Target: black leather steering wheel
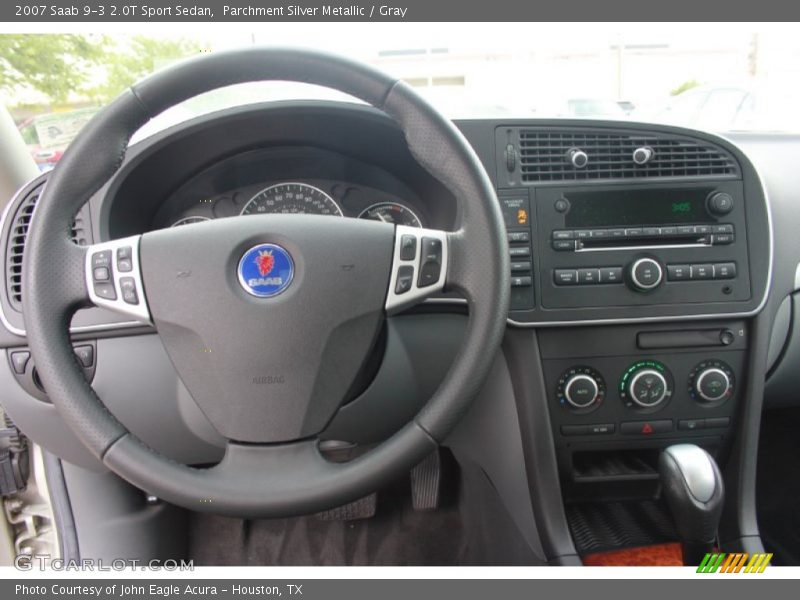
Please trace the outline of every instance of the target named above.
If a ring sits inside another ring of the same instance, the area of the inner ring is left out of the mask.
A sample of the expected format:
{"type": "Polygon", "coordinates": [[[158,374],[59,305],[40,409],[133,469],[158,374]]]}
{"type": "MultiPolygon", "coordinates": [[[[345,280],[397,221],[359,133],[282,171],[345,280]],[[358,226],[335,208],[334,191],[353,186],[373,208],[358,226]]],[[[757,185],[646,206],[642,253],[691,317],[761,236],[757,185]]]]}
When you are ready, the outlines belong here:
{"type": "Polygon", "coordinates": [[[466,411],[488,373],[504,332],[509,298],[509,260],[504,226],[494,190],[482,165],[458,130],[400,81],[352,61],[313,51],[261,48],[207,55],[158,73],[133,86],[97,115],[73,142],[47,183],[28,233],[24,270],[24,310],[29,343],[44,387],[69,427],[108,468],[143,490],[190,509],[235,516],[272,517],[306,514],[348,502],[371,492],[417,463],[436,447],[466,411]],[[307,215],[259,215],[158,231],[81,249],[70,241],[70,225],[77,211],[120,167],[131,135],[149,119],[181,101],[222,86],[260,80],[306,82],[330,87],[364,100],[391,116],[401,126],[413,156],[457,197],[460,221],[457,232],[397,227],[378,222],[307,215]],[[108,411],[86,380],[69,344],[69,323],[75,310],[95,303],[154,325],[177,371],[208,420],[229,440],[223,460],[209,469],[178,464],[146,446],[108,411]],[[316,439],[345,399],[387,315],[442,290],[457,290],[468,302],[469,320],[462,346],[441,386],[413,421],[365,455],[346,463],[331,463],[321,456],[316,439]]]}

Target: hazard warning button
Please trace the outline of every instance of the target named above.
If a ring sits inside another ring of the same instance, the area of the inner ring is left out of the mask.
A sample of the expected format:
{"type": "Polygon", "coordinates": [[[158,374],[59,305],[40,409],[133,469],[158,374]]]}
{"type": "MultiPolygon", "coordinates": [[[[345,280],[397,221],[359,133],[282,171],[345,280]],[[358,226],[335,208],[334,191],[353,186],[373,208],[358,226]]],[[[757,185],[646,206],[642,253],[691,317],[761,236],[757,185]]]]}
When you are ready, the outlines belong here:
{"type": "Polygon", "coordinates": [[[673,421],[668,419],[641,421],[621,422],[620,430],[622,434],[635,435],[641,435],[645,436],[660,433],[669,432],[673,430],[673,421]]]}

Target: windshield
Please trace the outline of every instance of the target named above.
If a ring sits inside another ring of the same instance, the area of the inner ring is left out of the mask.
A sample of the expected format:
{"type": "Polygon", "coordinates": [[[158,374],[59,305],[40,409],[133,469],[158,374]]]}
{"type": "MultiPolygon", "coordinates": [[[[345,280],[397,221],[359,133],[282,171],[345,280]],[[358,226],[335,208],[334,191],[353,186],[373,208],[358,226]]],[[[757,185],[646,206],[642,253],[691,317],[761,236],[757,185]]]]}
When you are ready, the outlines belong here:
{"type": "MultiPolygon", "coordinates": [[[[255,45],[289,45],[327,50],[360,60],[403,79],[451,118],[567,117],[651,121],[714,131],[800,131],[800,38],[791,24],[714,24],[714,35],[708,35],[708,24],[429,24],[308,24],[280,23],[256,28],[237,26],[174,32],[174,28],[152,28],[135,35],[122,28],[111,33],[31,34],[0,34],[0,93],[34,159],[42,170],[52,168],[75,135],[97,110],[136,80],[185,58],[204,53],[255,45]]],[[[271,82],[250,84],[219,90],[188,101],[160,116],[140,131],[136,140],[185,119],[232,106],[256,102],[297,98],[349,99],[329,90],[303,85],[271,82]]]]}

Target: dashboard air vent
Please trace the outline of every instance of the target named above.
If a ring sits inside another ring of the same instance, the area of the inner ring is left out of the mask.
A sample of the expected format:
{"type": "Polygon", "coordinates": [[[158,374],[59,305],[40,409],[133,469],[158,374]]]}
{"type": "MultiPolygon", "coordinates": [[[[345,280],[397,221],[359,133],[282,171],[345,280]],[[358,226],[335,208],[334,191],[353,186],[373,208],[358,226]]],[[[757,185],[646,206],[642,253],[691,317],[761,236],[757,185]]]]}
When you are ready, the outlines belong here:
{"type": "MultiPolygon", "coordinates": [[[[21,311],[22,303],[22,289],[23,283],[22,269],[25,245],[29,227],[34,210],[43,188],[43,184],[33,190],[20,202],[12,219],[8,234],[8,243],[6,257],[6,281],[9,301],[16,310],[21,311]]],[[[86,219],[85,207],[76,216],[72,225],[71,234],[73,242],[79,245],[86,245],[90,243],[89,234],[89,229],[86,219]]]]}
{"type": "Polygon", "coordinates": [[[519,161],[523,183],[654,178],[739,176],[739,167],[733,156],[719,146],[700,140],[676,135],[642,132],[611,132],[583,129],[543,129],[519,129],[519,161]],[[584,154],[587,161],[578,163],[573,158],[584,154]]]}

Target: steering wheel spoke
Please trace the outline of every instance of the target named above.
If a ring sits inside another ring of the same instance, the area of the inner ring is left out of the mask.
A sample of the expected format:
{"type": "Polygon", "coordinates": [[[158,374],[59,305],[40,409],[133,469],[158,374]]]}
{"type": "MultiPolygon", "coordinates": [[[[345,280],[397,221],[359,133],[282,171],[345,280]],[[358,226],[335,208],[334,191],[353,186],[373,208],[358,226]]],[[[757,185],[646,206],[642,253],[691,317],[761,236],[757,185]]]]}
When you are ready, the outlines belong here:
{"type": "Polygon", "coordinates": [[[139,244],[141,236],[130,237],[93,245],[86,249],[85,275],[89,299],[96,305],[133,318],[147,324],[152,323],[143,285],[139,254],[139,244]]]}
{"type": "Polygon", "coordinates": [[[417,303],[443,290],[447,278],[448,258],[448,234],[440,230],[418,228],[398,225],[396,228],[391,273],[385,307],[387,312],[391,314],[417,303]]]}

